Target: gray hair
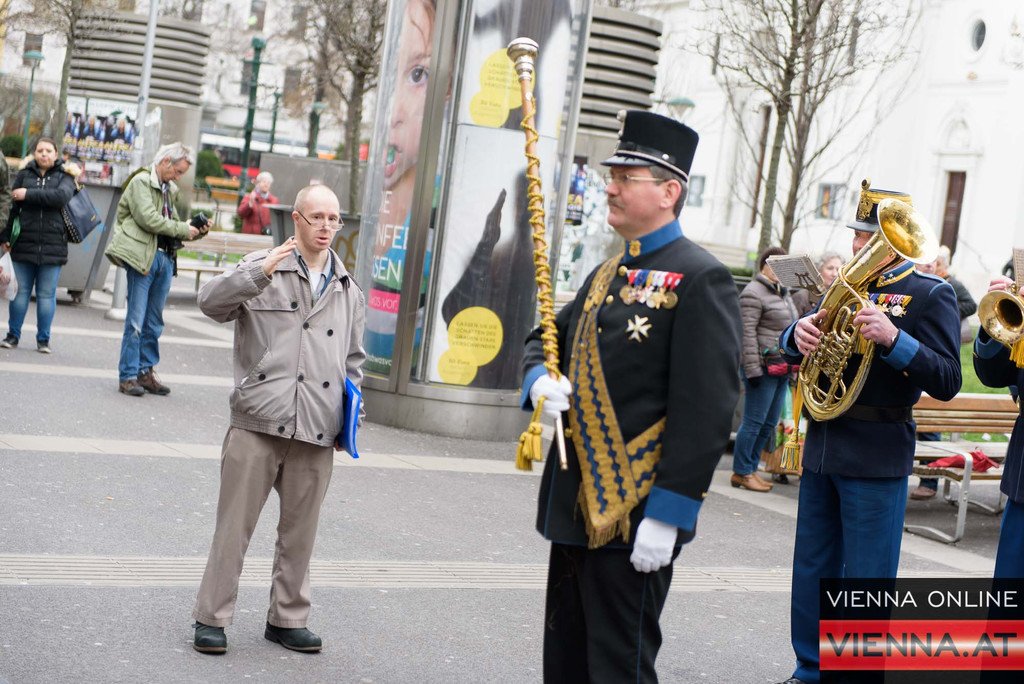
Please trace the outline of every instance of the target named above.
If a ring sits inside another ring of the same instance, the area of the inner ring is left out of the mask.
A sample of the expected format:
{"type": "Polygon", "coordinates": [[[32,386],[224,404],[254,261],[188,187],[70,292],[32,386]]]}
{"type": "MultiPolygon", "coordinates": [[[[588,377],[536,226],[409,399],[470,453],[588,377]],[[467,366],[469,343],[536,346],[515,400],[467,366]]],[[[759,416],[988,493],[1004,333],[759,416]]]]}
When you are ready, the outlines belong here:
{"type": "Polygon", "coordinates": [[[266,171],[261,171],[256,177],[254,182],[258,184],[262,181],[265,180],[272,184],[274,181],[274,177],[270,172],[266,171]]]}
{"type": "Polygon", "coordinates": [[[195,155],[192,148],[180,142],[175,142],[163,146],[159,148],[154,158],[154,164],[159,164],[169,159],[173,165],[183,160],[188,162],[189,165],[193,165],[195,161],[195,155]]]}
{"type": "Polygon", "coordinates": [[[838,252],[832,251],[825,251],[819,255],[815,261],[816,268],[820,271],[825,264],[834,259],[838,259],[843,263],[843,257],[838,252]]]}
{"type": "Polygon", "coordinates": [[[948,246],[942,245],[939,249],[935,261],[936,267],[940,266],[948,269],[951,259],[951,251],[948,246]]]}
{"type": "Polygon", "coordinates": [[[661,166],[654,165],[649,167],[652,177],[665,181],[674,180],[680,183],[681,187],[680,195],[673,207],[673,212],[678,217],[685,203],[688,193],[688,182],[677,174],[661,166]]]}

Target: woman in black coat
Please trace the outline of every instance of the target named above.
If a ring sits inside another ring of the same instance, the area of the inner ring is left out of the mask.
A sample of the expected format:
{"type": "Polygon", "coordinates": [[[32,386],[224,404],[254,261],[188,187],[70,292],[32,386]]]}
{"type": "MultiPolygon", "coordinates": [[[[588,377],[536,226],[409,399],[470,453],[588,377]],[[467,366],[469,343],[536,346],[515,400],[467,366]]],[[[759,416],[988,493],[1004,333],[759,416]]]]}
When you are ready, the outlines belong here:
{"type": "Polygon", "coordinates": [[[75,191],[74,177],[64,170],[62,161],[58,158],[56,146],[52,138],[38,138],[33,151],[33,158],[15,177],[12,192],[13,206],[6,226],[0,236],[0,244],[10,252],[18,285],[18,294],[9,306],[9,330],[0,347],[13,348],[18,345],[31,294],[34,286],[37,302],[37,351],[50,354],[50,331],[56,308],[56,290],[61,267],[68,261],[67,241],[61,209],[68,204],[75,191]],[[20,234],[12,241],[12,229],[15,218],[20,219],[20,234]]]}

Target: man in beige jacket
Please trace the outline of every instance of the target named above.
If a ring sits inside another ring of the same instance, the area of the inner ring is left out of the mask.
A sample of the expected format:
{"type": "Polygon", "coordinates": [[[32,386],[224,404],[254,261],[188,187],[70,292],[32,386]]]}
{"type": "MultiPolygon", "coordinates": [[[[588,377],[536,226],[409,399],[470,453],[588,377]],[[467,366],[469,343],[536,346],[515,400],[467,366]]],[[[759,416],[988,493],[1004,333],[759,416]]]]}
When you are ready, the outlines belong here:
{"type": "Polygon", "coordinates": [[[342,402],[346,377],[358,386],[362,381],[364,296],[329,245],[341,226],[339,200],[326,186],[316,185],[299,190],[292,214],[296,235],[277,247],[248,255],[236,269],[209,281],[199,293],[199,306],[206,315],[219,322],[235,321],[234,372],[230,426],[223,444],[219,500],[213,543],[193,614],[195,625],[194,649],[204,653],[224,653],[227,647],[224,627],[231,624],[245,552],[270,488],[278,490],[281,511],[265,637],[295,651],[319,652],[322,639],[306,628],[310,607],[309,567],[321,505],[329,484],[333,462],[332,446],[341,424],[342,402]]]}

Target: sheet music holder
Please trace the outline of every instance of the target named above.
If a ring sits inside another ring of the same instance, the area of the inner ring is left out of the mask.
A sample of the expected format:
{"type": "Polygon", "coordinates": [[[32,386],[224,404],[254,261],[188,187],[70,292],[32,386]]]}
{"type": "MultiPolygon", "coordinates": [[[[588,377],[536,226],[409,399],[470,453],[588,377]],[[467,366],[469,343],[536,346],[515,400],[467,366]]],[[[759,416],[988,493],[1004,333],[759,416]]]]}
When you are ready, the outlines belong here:
{"type": "Polygon", "coordinates": [[[360,389],[350,380],[346,377],[343,400],[343,407],[340,430],[336,439],[336,445],[350,454],[352,458],[359,459],[356,442],[359,419],[362,407],[362,397],[360,389]]]}
{"type": "Polygon", "coordinates": [[[765,260],[781,283],[788,288],[805,289],[816,295],[824,294],[826,287],[817,268],[808,255],[772,255],[765,260]]]}

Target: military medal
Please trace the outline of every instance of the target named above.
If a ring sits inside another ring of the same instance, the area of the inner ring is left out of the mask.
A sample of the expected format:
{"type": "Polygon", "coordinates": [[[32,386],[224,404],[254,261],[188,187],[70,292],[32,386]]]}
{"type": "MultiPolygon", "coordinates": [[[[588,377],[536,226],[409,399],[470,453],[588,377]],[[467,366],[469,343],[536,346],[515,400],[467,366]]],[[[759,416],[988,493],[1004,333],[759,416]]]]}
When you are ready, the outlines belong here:
{"type": "Polygon", "coordinates": [[[620,274],[626,276],[629,284],[622,287],[619,292],[620,299],[627,305],[638,303],[643,304],[652,309],[673,308],[678,304],[678,296],[674,291],[683,278],[683,274],[665,271],[660,271],[645,269],[626,269],[624,275],[620,270],[620,274]]]}
{"type": "Polygon", "coordinates": [[[628,285],[623,285],[619,292],[619,295],[624,304],[629,305],[633,304],[636,300],[635,294],[632,286],[628,285]]]}
{"type": "Polygon", "coordinates": [[[648,337],[648,333],[651,327],[648,317],[642,317],[636,314],[632,320],[627,322],[627,333],[629,333],[629,339],[641,342],[648,337]]]}
{"type": "Polygon", "coordinates": [[[671,309],[675,307],[678,303],[678,295],[673,291],[667,291],[664,296],[664,301],[662,306],[667,309],[671,309]]]}

